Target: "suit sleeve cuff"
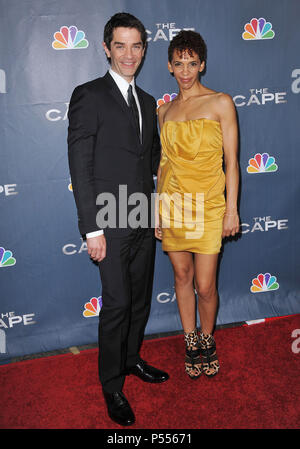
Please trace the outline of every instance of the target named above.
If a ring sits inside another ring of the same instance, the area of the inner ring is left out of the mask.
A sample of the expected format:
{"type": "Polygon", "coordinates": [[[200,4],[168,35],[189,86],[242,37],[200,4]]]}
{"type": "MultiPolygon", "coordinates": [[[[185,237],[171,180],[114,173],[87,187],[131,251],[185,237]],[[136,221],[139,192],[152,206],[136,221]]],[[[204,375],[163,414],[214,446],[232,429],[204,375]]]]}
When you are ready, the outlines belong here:
{"type": "Polygon", "coordinates": [[[86,238],[90,238],[98,236],[103,235],[104,231],[103,233],[103,230],[101,230],[92,232],[86,234],[86,238]]]}

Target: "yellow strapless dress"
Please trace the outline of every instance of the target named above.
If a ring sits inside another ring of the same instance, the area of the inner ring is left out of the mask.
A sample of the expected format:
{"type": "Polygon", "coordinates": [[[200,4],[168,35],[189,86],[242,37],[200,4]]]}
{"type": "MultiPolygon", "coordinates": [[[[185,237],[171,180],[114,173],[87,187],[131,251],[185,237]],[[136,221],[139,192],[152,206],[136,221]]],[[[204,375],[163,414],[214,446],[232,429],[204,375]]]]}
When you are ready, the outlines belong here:
{"type": "Polygon", "coordinates": [[[162,231],[162,250],[167,251],[186,251],[205,254],[215,254],[220,252],[223,221],[225,206],[224,192],[225,188],[225,177],[222,166],[223,160],[222,133],[220,123],[216,121],[203,118],[184,121],[165,121],[161,130],[162,155],[160,164],[161,173],[157,189],[159,196],[159,214],[162,231]]]}

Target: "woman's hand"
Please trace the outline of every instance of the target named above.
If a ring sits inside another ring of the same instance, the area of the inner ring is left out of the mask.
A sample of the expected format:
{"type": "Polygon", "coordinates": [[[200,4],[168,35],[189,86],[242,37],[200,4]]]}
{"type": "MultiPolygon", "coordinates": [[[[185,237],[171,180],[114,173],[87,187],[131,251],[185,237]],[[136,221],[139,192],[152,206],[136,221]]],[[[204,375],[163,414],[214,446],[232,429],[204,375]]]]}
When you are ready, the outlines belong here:
{"type": "Polygon", "coordinates": [[[162,240],[162,234],[161,227],[158,225],[156,225],[155,228],[155,237],[160,240],[162,240]]]}
{"type": "Polygon", "coordinates": [[[240,227],[240,222],[239,217],[237,212],[235,213],[227,214],[225,213],[223,221],[223,227],[222,238],[236,235],[239,231],[240,227]]]}

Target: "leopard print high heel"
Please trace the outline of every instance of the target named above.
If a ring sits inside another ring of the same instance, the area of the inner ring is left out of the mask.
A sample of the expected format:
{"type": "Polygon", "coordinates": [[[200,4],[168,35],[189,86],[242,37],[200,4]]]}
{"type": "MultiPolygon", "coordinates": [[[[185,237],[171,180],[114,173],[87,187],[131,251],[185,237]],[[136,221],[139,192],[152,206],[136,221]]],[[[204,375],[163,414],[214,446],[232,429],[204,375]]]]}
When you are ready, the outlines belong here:
{"type": "Polygon", "coordinates": [[[200,354],[199,339],[196,328],[195,330],[189,333],[184,333],[184,337],[186,345],[185,364],[185,371],[191,379],[197,379],[201,375],[202,371],[200,354]]]}
{"type": "Polygon", "coordinates": [[[216,352],[216,344],[214,338],[211,334],[205,334],[201,332],[199,340],[200,346],[200,352],[202,356],[202,369],[204,373],[207,377],[213,377],[219,372],[220,366],[216,352]]]}

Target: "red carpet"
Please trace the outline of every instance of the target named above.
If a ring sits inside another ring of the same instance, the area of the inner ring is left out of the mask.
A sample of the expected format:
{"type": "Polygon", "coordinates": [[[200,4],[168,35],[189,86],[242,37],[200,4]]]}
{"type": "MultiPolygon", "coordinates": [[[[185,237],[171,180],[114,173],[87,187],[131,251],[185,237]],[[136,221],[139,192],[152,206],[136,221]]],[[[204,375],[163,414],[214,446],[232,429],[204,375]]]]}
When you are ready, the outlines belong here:
{"type": "MultiPolygon", "coordinates": [[[[182,336],[170,337],[144,342],[142,355],[148,362],[169,372],[171,378],[166,383],[157,385],[146,384],[131,375],[126,380],[124,391],[136,415],[136,424],[129,429],[295,429],[300,427],[300,388],[299,384],[300,352],[300,315],[294,315],[265,323],[219,330],[215,332],[221,369],[216,377],[209,379],[203,375],[196,381],[189,380],[183,368],[184,345],[182,336]],[[298,335],[291,336],[294,329],[299,329],[298,335]]],[[[123,429],[108,419],[97,376],[97,350],[86,350],[77,355],[69,354],[31,360],[0,366],[0,394],[1,400],[0,429],[123,429]]]]}

